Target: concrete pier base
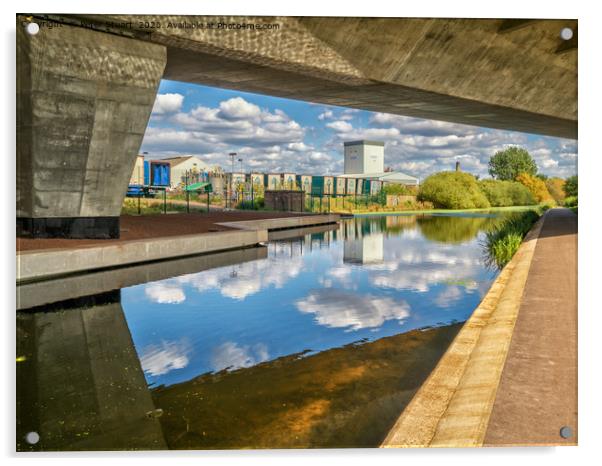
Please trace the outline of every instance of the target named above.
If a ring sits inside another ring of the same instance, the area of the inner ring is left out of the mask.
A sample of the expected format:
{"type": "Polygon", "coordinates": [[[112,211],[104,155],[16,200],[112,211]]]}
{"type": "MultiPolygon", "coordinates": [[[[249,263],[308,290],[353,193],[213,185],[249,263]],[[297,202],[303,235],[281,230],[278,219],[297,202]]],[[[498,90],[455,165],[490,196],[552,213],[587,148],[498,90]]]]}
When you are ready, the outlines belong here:
{"type": "Polygon", "coordinates": [[[120,226],[119,217],[52,217],[48,218],[17,218],[17,236],[23,237],[42,238],[64,238],[83,239],[87,238],[104,239],[119,238],[120,226]]]}
{"type": "Polygon", "coordinates": [[[166,62],[165,46],[65,25],[53,28],[43,28],[35,35],[27,35],[18,18],[17,36],[17,234],[38,237],[95,238],[115,238],[119,236],[119,215],[129,179],[139,150],[166,62]]]}

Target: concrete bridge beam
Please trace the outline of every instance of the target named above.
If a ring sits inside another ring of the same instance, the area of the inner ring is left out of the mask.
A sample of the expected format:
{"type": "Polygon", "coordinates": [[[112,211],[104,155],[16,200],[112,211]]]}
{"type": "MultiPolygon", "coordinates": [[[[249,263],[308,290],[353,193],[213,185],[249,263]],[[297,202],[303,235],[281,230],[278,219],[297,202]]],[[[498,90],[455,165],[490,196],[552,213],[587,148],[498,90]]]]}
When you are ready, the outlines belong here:
{"type": "Polygon", "coordinates": [[[17,29],[17,234],[37,237],[114,238],[119,236],[119,216],[128,181],[138,153],[166,63],[166,48],[161,45],[65,25],[41,29],[37,35],[28,35],[19,22],[17,29]]]}

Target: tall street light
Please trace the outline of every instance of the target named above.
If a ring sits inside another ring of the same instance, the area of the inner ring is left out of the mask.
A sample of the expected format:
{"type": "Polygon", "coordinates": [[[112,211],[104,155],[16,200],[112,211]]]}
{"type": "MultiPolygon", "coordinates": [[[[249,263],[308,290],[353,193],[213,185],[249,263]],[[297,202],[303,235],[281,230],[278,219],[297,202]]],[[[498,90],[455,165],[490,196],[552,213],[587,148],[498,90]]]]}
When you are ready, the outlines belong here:
{"type": "MultiPolygon", "coordinates": [[[[230,187],[230,193],[234,192],[233,191],[233,183],[234,163],[234,159],[237,155],[237,153],[235,152],[230,152],[229,155],[231,159],[231,166],[230,187]]],[[[230,196],[229,194],[228,197],[230,196]]]]}
{"type": "Polygon", "coordinates": [[[238,158],[238,162],[240,163],[240,172],[242,175],[242,180],[240,186],[238,186],[239,190],[240,188],[242,192],[243,201],[244,200],[244,196],[245,178],[246,178],[243,171],[243,160],[242,158],[238,158]]]}

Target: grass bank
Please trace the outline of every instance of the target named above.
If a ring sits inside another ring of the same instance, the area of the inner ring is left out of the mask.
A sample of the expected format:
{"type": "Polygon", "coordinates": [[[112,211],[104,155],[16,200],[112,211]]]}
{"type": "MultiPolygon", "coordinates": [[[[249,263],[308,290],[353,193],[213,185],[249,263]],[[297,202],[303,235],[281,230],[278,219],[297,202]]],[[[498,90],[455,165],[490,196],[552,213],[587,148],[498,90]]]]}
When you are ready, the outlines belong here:
{"type": "Polygon", "coordinates": [[[499,223],[491,230],[486,233],[485,246],[488,264],[496,266],[500,269],[504,267],[512,258],[522,243],[523,239],[543,213],[544,209],[538,209],[521,212],[510,216],[499,223]]]}
{"type": "MultiPolygon", "coordinates": [[[[121,215],[151,215],[176,212],[181,213],[187,212],[187,208],[186,203],[178,200],[171,202],[168,199],[165,205],[164,205],[162,200],[147,199],[125,198],[122,206],[121,215]]],[[[189,210],[192,212],[207,212],[207,207],[197,202],[191,203],[189,210]]]]}
{"type": "Polygon", "coordinates": [[[455,214],[480,212],[484,213],[491,212],[513,212],[536,211],[542,208],[537,205],[531,205],[529,206],[493,207],[478,209],[439,209],[417,210],[408,210],[385,212],[358,212],[351,214],[355,217],[372,216],[395,215],[429,214],[455,214]]]}

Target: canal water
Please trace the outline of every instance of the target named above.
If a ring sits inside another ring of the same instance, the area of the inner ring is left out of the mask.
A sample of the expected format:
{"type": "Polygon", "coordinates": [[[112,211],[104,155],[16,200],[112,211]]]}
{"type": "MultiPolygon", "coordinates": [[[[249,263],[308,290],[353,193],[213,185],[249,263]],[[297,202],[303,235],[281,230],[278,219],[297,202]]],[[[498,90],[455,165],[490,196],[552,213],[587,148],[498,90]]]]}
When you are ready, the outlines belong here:
{"type": "Polygon", "coordinates": [[[23,450],[282,448],[378,446],[489,288],[498,271],[487,268],[482,245],[485,232],[499,218],[492,214],[355,217],[338,225],[272,233],[268,246],[65,279],[56,283],[32,284],[17,291],[37,306],[17,312],[17,448],[23,450]],[[38,432],[40,439],[34,446],[23,440],[28,432],[38,432]]]}

